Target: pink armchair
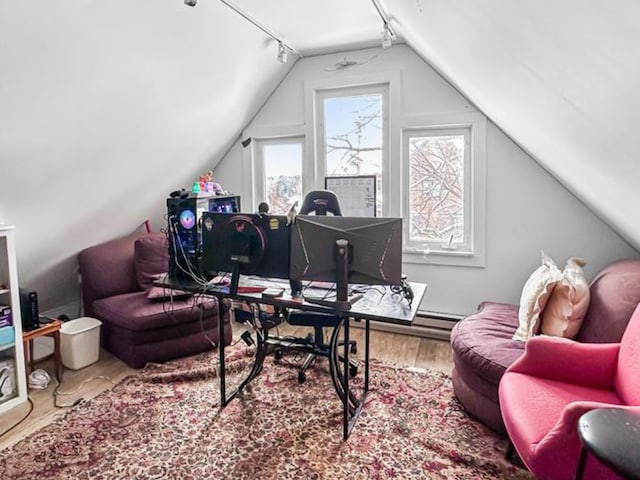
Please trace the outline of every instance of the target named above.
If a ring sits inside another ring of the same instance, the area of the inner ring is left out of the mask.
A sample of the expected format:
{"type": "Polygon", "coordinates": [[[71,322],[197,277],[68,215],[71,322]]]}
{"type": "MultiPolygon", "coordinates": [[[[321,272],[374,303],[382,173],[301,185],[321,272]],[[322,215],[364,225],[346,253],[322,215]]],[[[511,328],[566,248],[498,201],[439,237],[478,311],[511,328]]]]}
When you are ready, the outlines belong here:
{"type": "MultiPolygon", "coordinates": [[[[640,413],[640,338],[640,306],[635,309],[620,343],[600,344],[586,344],[555,337],[534,337],[527,341],[524,355],[510,366],[502,378],[499,387],[499,398],[501,411],[510,440],[526,467],[540,479],[551,480],[573,479],[575,475],[581,445],[577,432],[578,419],[584,413],[595,408],[608,407],[628,408],[640,413]]],[[[596,459],[589,458],[585,471],[584,479],[615,479],[620,478],[596,459]]]]}

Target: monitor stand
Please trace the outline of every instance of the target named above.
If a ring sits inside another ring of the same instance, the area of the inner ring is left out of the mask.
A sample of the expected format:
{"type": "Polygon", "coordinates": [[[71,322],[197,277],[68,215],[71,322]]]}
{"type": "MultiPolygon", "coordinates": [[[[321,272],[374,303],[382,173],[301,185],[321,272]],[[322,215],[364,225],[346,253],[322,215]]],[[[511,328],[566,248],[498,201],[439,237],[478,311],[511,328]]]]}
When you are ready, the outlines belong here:
{"type": "Polygon", "coordinates": [[[240,262],[236,260],[233,262],[233,266],[231,274],[231,282],[229,287],[229,291],[231,295],[237,295],[238,291],[239,279],[240,275],[239,268],[240,262]]]}
{"type": "Polygon", "coordinates": [[[350,300],[348,294],[348,278],[349,256],[349,242],[345,239],[340,239],[336,241],[335,251],[336,281],[336,301],[322,299],[305,297],[305,302],[333,308],[337,310],[350,310],[353,304],[363,296],[355,296],[350,300]]]}

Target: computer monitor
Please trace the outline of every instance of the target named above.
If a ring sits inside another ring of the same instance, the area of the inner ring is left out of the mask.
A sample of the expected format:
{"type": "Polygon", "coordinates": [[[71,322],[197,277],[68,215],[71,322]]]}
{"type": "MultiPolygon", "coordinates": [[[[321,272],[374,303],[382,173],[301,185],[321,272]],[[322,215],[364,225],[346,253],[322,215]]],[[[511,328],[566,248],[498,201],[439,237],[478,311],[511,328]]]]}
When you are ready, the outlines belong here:
{"type": "Polygon", "coordinates": [[[287,279],[289,274],[290,229],[287,225],[287,217],[282,215],[236,214],[205,212],[202,217],[202,230],[203,250],[201,266],[206,277],[211,278],[224,272],[287,279]]]}
{"type": "Polygon", "coordinates": [[[240,196],[235,196],[216,196],[209,199],[208,210],[209,212],[224,213],[240,213],[240,196]]]}
{"type": "Polygon", "coordinates": [[[400,285],[402,273],[402,218],[362,217],[316,216],[298,215],[292,228],[291,239],[290,280],[307,280],[339,282],[340,266],[336,260],[338,249],[335,242],[345,239],[348,243],[348,262],[346,276],[349,283],[376,285],[400,285]]]}

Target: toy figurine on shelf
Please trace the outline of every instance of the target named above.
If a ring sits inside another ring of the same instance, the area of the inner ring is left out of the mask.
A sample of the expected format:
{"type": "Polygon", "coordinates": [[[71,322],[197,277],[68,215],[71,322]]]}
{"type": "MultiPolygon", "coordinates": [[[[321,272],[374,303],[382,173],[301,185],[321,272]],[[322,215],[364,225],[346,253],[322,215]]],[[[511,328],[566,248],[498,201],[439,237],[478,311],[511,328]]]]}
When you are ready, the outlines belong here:
{"type": "Polygon", "coordinates": [[[213,173],[210,169],[208,172],[203,175],[199,175],[199,181],[200,191],[203,192],[212,193],[216,195],[221,195],[225,193],[220,184],[213,181],[213,173]]]}
{"type": "Polygon", "coordinates": [[[210,170],[204,174],[199,176],[199,181],[200,191],[203,192],[212,192],[213,174],[214,173],[210,170]]]}

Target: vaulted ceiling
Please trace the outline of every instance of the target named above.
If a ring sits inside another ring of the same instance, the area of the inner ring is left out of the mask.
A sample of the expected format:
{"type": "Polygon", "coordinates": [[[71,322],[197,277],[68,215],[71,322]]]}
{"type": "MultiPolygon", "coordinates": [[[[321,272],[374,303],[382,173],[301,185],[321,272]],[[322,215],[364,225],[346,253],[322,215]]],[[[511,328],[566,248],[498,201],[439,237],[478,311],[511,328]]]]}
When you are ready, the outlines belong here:
{"type": "MultiPolygon", "coordinates": [[[[378,0],[399,41],[406,42],[546,169],[636,248],[640,248],[640,219],[635,206],[640,198],[636,191],[640,170],[635,134],[639,125],[640,35],[637,22],[640,17],[640,3],[633,0],[604,1],[561,0],[552,4],[527,0],[378,0]]],[[[260,21],[305,56],[380,44],[381,20],[371,0],[328,0],[318,1],[282,0],[267,2],[259,0],[230,0],[260,21]]]]}
{"type": "MultiPolygon", "coordinates": [[[[180,0],[29,0],[0,0],[0,217],[0,221],[16,223],[20,248],[21,282],[50,295],[50,305],[68,298],[74,293],[75,253],[88,245],[131,231],[133,220],[163,215],[162,197],[177,187],[190,185],[195,177],[221,160],[295,63],[294,54],[286,65],[276,62],[277,43],[220,0],[199,0],[193,9],[180,0]],[[65,205],[64,215],[43,215],[43,199],[55,199],[56,205],[65,205]],[[60,289],[45,288],[51,284],[61,284],[60,289]],[[103,216],[110,222],[94,222],[103,216]],[[48,232],[44,245],[41,232],[48,232]]],[[[636,209],[640,163],[636,159],[637,113],[640,106],[639,2],[635,0],[560,0],[554,3],[519,0],[377,0],[400,42],[405,42],[563,184],[632,245],[640,250],[640,223],[636,209]]],[[[234,4],[304,56],[379,46],[383,23],[371,0],[225,0],[234,4]]]]}

